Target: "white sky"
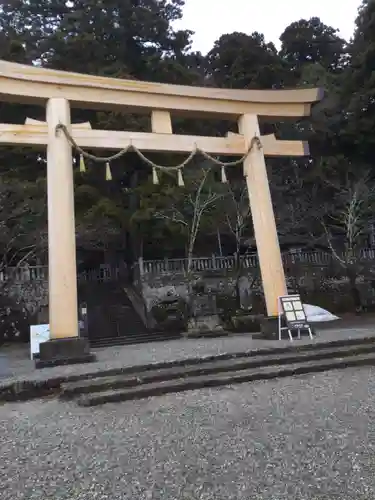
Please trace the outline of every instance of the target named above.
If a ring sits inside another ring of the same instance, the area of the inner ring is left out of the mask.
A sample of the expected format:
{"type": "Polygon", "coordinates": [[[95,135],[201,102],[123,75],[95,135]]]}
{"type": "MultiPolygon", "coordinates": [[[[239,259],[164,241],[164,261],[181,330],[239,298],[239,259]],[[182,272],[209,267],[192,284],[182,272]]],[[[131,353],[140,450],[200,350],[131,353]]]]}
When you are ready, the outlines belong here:
{"type": "Polygon", "coordinates": [[[235,31],[249,33],[256,31],[264,34],[267,41],[273,41],[279,48],[279,37],[288,25],[303,18],[320,17],[324,23],[340,30],[340,35],[349,41],[354,31],[354,23],[361,0],[186,0],[183,19],[175,23],[175,26],[181,29],[189,29],[195,31],[193,49],[207,53],[212,47],[214,42],[223,34],[231,33],[235,31]]]}

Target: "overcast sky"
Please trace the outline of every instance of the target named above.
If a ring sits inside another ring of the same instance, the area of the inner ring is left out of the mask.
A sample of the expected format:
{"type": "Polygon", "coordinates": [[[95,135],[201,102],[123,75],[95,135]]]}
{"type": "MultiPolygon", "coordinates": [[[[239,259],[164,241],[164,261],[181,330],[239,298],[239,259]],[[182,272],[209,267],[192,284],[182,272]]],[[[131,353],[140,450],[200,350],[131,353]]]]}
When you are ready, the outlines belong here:
{"type": "Polygon", "coordinates": [[[289,24],[302,18],[320,17],[324,23],[340,30],[341,36],[349,41],[354,31],[354,23],[361,0],[186,0],[183,19],[176,23],[176,27],[189,29],[195,31],[193,49],[206,53],[212,48],[214,41],[224,34],[236,31],[250,34],[255,31],[263,33],[268,41],[273,41],[279,48],[279,36],[289,24]]]}

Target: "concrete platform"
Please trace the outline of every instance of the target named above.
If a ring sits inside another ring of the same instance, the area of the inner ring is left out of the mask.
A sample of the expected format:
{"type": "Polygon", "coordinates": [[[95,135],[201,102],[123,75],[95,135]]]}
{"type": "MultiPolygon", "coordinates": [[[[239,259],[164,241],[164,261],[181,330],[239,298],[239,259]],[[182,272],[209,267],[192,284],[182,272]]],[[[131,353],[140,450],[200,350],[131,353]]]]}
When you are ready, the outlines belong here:
{"type": "Polygon", "coordinates": [[[3,367],[0,371],[0,400],[14,400],[40,396],[60,389],[61,384],[65,382],[106,375],[114,375],[134,367],[134,370],[165,365],[174,365],[187,360],[199,362],[218,357],[222,359],[246,353],[256,353],[263,350],[281,351],[289,348],[294,349],[299,346],[307,346],[312,344],[375,338],[375,327],[368,325],[362,326],[317,331],[317,336],[313,341],[308,338],[296,340],[292,343],[288,340],[278,341],[271,341],[255,339],[249,334],[244,334],[227,337],[204,339],[182,339],[161,343],[160,342],[145,344],[104,348],[95,350],[96,358],[95,362],[88,364],[65,366],[36,370],[33,363],[29,358],[28,346],[3,348],[0,351],[3,367]]]}

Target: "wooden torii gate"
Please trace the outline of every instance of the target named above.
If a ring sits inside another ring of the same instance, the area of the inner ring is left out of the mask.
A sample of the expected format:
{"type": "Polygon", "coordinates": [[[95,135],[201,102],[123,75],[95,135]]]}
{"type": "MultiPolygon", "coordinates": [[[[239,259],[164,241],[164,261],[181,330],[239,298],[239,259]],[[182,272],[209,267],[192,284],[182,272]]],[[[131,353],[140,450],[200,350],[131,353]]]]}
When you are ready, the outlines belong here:
{"type": "Polygon", "coordinates": [[[286,118],[309,116],[312,104],[322,98],[320,89],[278,90],[233,90],[195,87],[125,80],[59,71],[0,61],[0,101],[46,106],[46,123],[27,119],[24,125],[0,124],[0,145],[14,145],[18,144],[47,148],[49,286],[49,316],[51,341],[42,344],[40,367],[79,360],[86,361],[93,359],[83,338],[79,338],[77,292],[73,168],[71,143],[58,125],[64,125],[79,147],[93,149],[121,150],[131,143],[143,152],[162,152],[189,153],[196,147],[210,154],[232,156],[246,154],[254,137],[259,138],[263,148],[253,147],[243,164],[247,184],[268,317],[278,316],[278,297],[287,293],[284,273],[266,169],[265,156],[301,156],[309,154],[308,144],[300,141],[279,141],[274,135],[260,136],[258,116],[286,118]],[[92,130],[89,124],[71,125],[70,106],[86,109],[151,113],[152,132],[148,133],[92,130]],[[226,138],[179,135],[173,135],[171,113],[176,116],[211,117],[222,119],[237,119],[239,134],[228,134],[226,138]]]}

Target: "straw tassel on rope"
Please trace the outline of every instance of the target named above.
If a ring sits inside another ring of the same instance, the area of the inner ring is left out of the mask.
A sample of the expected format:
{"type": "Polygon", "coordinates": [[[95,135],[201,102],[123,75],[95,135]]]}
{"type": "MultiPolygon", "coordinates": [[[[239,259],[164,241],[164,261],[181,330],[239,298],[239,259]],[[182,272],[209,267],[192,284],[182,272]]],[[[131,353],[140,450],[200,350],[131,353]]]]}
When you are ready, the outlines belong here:
{"type": "Polygon", "coordinates": [[[80,158],[79,165],[79,169],[81,173],[85,173],[86,171],[86,167],[84,157],[81,153],[80,158]]]}
{"type": "Polygon", "coordinates": [[[153,184],[155,185],[159,185],[159,180],[157,170],[154,166],[152,169],[153,184]]]}
{"type": "Polygon", "coordinates": [[[112,179],[112,175],[111,171],[110,164],[108,161],[106,164],[106,181],[111,181],[112,179]]]}
{"type": "Polygon", "coordinates": [[[221,182],[223,183],[227,183],[228,181],[226,174],[225,168],[223,164],[221,167],[221,182]]]}
{"type": "Polygon", "coordinates": [[[185,185],[181,169],[178,169],[178,186],[181,187],[185,186],[185,185]]]}
{"type": "Polygon", "coordinates": [[[221,174],[222,182],[228,182],[226,176],[225,167],[236,166],[240,165],[249,155],[255,144],[260,150],[263,146],[261,140],[258,136],[254,136],[251,141],[248,149],[242,158],[229,162],[222,162],[218,159],[195,146],[187,158],[181,164],[174,166],[169,166],[157,165],[145,156],[138,148],[133,145],[128,146],[117,153],[109,157],[99,157],[84,151],[76,142],[64,124],[59,123],[56,127],[56,132],[62,130],[71,145],[80,155],[80,172],[86,171],[83,156],[93,161],[100,162],[106,162],[106,180],[112,180],[112,176],[110,168],[109,162],[120,158],[130,151],[134,152],[146,163],[153,168],[153,179],[156,180],[157,174],[157,169],[161,170],[178,172],[178,186],[185,186],[182,173],[182,169],[189,164],[198,153],[202,155],[206,160],[210,161],[216,165],[221,167],[221,174]]]}

